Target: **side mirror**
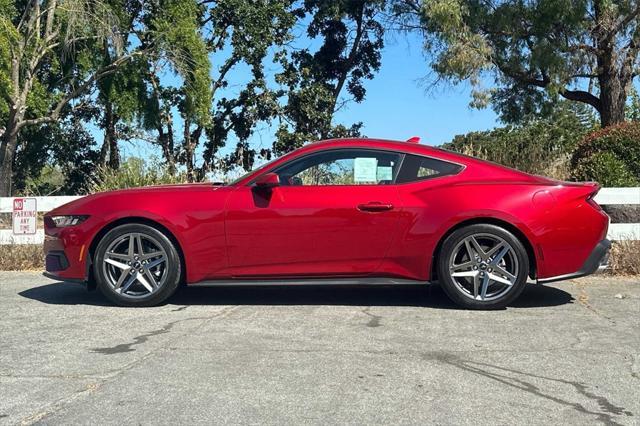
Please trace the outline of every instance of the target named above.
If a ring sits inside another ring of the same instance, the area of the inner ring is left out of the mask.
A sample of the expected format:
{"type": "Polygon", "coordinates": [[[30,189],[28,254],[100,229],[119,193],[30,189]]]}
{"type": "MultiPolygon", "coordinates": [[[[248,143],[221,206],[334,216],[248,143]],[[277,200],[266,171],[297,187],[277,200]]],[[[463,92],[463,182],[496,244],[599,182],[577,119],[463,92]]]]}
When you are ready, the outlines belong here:
{"type": "Polygon", "coordinates": [[[258,177],[255,183],[255,187],[262,189],[268,189],[280,186],[280,181],[279,176],[275,173],[267,173],[258,177]]]}

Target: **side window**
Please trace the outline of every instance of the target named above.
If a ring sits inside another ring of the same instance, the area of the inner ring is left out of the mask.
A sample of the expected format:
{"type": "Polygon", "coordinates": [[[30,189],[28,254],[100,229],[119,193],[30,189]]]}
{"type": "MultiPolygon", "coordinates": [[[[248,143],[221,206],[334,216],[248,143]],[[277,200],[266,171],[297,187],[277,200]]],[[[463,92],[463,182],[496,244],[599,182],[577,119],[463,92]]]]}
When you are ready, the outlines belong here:
{"type": "Polygon", "coordinates": [[[298,186],[343,185],[374,185],[389,184],[393,182],[399,170],[400,154],[382,151],[359,149],[341,149],[313,154],[285,165],[276,170],[282,185],[298,186]]]}
{"type": "Polygon", "coordinates": [[[456,174],[462,169],[462,166],[444,161],[431,158],[407,154],[404,159],[402,167],[397,178],[397,183],[403,183],[416,181],[456,174]]]}

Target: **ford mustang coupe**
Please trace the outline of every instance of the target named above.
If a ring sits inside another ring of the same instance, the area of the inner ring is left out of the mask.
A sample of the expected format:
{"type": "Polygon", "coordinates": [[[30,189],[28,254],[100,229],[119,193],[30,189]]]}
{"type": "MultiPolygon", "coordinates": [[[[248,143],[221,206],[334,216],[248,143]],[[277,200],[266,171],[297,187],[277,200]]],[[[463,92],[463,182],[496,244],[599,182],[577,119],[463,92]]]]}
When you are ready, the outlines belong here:
{"type": "Polygon", "coordinates": [[[152,306],[167,300],[180,285],[268,285],[307,284],[390,285],[439,283],[454,302],[466,308],[493,309],[507,306],[521,294],[529,279],[548,282],[592,274],[606,263],[610,244],[606,237],[609,218],[592,199],[600,188],[594,183],[567,183],[534,176],[481,160],[415,143],[370,139],[341,139],[312,143],[264,165],[227,185],[204,183],[150,187],[93,194],[52,210],[45,218],[46,275],[54,279],[85,282],[90,289],[97,286],[106,297],[117,304],[127,306],[152,306]]]}

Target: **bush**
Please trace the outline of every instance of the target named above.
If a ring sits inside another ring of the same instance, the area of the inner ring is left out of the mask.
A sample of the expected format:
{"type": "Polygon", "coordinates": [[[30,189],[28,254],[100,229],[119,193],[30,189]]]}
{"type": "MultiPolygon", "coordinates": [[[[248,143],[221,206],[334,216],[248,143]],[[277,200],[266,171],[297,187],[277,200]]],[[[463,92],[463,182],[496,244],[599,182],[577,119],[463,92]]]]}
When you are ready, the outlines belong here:
{"type": "Polygon", "coordinates": [[[571,153],[584,134],[591,128],[591,124],[578,113],[565,106],[556,111],[553,116],[543,119],[528,120],[524,124],[517,126],[509,126],[481,132],[473,132],[463,135],[456,136],[450,143],[444,144],[443,148],[480,158],[520,170],[525,172],[544,175],[558,179],[567,180],[570,176],[569,161],[571,157],[571,153]]]}
{"type": "Polygon", "coordinates": [[[624,123],[598,130],[589,134],[578,144],[571,161],[573,179],[583,181],[596,181],[604,186],[640,186],[640,121],[624,123]]]}
{"type": "Polygon", "coordinates": [[[612,246],[609,265],[609,271],[615,275],[640,275],[640,241],[636,240],[625,240],[623,241],[615,241],[612,246]]]}
{"type": "Polygon", "coordinates": [[[143,159],[132,157],[127,160],[117,171],[107,167],[103,167],[98,170],[97,177],[91,188],[92,192],[98,192],[112,190],[155,185],[168,184],[183,183],[187,182],[186,175],[182,173],[171,174],[166,166],[155,160],[151,160],[148,165],[143,159]]]}
{"type": "Polygon", "coordinates": [[[19,245],[10,244],[8,245],[0,245],[0,271],[34,270],[42,270],[44,265],[44,255],[42,245],[19,245]]]}

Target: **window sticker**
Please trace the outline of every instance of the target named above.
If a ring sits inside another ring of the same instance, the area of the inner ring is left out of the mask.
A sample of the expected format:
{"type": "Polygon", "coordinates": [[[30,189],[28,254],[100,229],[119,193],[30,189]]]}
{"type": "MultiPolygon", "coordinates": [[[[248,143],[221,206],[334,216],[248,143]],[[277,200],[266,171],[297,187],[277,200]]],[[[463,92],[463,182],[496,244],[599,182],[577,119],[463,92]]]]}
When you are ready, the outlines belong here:
{"type": "Polygon", "coordinates": [[[380,166],[378,167],[377,168],[377,181],[389,181],[393,180],[393,168],[390,166],[380,166]]]}
{"type": "Polygon", "coordinates": [[[377,158],[364,158],[358,157],[354,159],[354,182],[358,183],[361,182],[377,182],[377,158]]]}

